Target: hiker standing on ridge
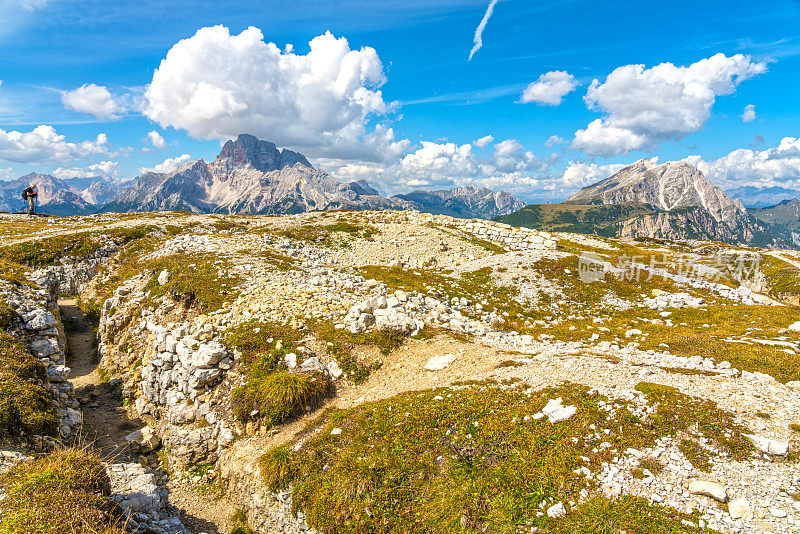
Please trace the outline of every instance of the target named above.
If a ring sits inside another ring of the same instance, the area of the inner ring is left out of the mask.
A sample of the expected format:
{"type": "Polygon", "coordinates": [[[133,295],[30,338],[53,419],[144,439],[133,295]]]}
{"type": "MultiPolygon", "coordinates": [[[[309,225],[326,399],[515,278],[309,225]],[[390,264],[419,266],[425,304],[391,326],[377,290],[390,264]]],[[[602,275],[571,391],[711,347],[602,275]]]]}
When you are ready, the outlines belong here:
{"type": "Polygon", "coordinates": [[[35,198],[39,195],[36,191],[36,185],[32,184],[24,190],[22,194],[23,200],[27,200],[29,205],[29,210],[28,214],[32,216],[35,212],[35,198]]]}

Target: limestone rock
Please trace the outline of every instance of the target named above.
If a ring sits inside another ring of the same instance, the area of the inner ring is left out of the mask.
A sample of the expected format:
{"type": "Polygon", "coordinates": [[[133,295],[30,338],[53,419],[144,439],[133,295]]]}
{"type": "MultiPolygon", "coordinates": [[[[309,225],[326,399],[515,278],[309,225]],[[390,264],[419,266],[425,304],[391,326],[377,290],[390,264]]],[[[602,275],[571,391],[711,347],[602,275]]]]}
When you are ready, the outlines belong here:
{"type": "Polygon", "coordinates": [[[714,482],[695,479],[690,481],[689,486],[689,491],[694,494],[704,495],[712,498],[720,502],[725,502],[727,498],[727,494],[724,485],[714,482]]]}
{"type": "Polygon", "coordinates": [[[728,504],[728,511],[732,519],[751,519],[753,514],[748,500],[744,497],[731,500],[728,504]]]}

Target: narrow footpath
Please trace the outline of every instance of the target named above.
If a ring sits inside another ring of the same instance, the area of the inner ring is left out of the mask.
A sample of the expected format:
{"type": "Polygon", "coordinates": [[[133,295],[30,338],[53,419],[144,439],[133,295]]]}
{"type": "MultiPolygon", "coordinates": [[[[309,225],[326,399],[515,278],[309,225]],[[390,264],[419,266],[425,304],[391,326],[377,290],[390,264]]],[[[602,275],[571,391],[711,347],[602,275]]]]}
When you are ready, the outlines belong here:
{"type": "MultiPolygon", "coordinates": [[[[81,309],[73,299],[61,299],[59,303],[61,315],[67,335],[67,364],[71,369],[70,380],[74,386],[83,416],[82,441],[96,450],[107,463],[140,463],[150,465],[147,459],[142,457],[131,449],[125,439],[128,434],[144,426],[144,421],[131,419],[123,407],[120,388],[114,381],[105,380],[99,370],[93,327],[85,318],[81,309]]],[[[211,495],[205,495],[188,483],[177,484],[171,481],[167,484],[170,502],[180,510],[181,521],[194,534],[228,534],[231,528],[229,520],[236,508],[224,498],[217,499],[211,495]]]]}

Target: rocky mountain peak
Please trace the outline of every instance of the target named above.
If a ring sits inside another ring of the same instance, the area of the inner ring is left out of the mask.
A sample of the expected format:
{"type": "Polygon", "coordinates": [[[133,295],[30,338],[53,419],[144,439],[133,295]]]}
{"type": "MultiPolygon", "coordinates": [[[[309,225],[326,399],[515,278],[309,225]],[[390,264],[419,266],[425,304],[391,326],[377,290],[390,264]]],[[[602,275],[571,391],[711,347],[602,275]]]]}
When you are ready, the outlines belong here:
{"type": "Polygon", "coordinates": [[[291,167],[298,163],[309,168],[313,168],[306,158],[301,154],[285,149],[280,151],[274,143],[262,140],[248,134],[240,134],[236,140],[230,140],[226,142],[213,165],[230,170],[243,167],[248,165],[261,172],[267,172],[280,170],[286,167],[291,167]]]}

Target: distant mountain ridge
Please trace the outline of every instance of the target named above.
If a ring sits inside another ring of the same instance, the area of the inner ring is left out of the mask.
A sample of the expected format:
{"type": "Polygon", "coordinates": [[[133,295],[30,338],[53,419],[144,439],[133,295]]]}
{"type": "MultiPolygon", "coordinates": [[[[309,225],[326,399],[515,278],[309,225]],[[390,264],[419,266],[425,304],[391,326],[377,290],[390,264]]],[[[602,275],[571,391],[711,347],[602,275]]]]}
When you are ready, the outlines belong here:
{"type": "Polygon", "coordinates": [[[767,187],[744,186],[733,189],[727,190],[726,194],[732,198],[740,200],[746,208],[765,208],[774,206],[784,201],[800,198],[800,191],[777,186],[767,187]]]}
{"type": "MultiPolygon", "coordinates": [[[[129,212],[179,210],[201,213],[287,214],[318,210],[345,209],[414,209],[425,212],[471,218],[488,218],[511,213],[525,204],[506,192],[494,192],[485,188],[463,187],[450,190],[422,191],[386,198],[365,181],[343,182],[321,170],[315,169],[304,155],[287,149],[281,150],[273,143],[243,133],[235,140],[227,141],[214,161],[208,163],[202,159],[187,163],[168,173],[146,172],[116,190],[106,181],[79,182],[77,178],[72,187],[48,175],[39,175],[42,183],[56,184],[45,188],[48,192],[40,197],[40,205],[55,214],[65,215],[106,211],[129,212]],[[63,192],[49,194],[50,190],[63,192]]],[[[24,185],[15,183],[8,186],[18,198],[24,185]]],[[[22,209],[21,197],[11,210],[12,203],[0,208],[11,211],[22,209]]]]}
{"type": "Polygon", "coordinates": [[[485,187],[481,188],[467,186],[448,190],[424,191],[415,191],[411,193],[393,196],[389,199],[394,201],[399,209],[415,209],[421,211],[438,214],[443,214],[465,218],[492,218],[512,213],[524,207],[525,203],[506,192],[494,192],[485,187]]]}
{"type": "Polygon", "coordinates": [[[792,246],[791,238],[784,228],[772,225],[751,215],[741,201],[732,199],[705,177],[703,173],[687,162],[668,162],[659,165],[645,158],[596,183],[583,188],[561,204],[550,205],[544,210],[529,206],[522,212],[498,219],[516,225],[537,224],[551,230],[578,231],[623,237],[644,237],[668,239],[699,239],[721,241],[736,244],[769,247],[781,245],[792,246]],[[617,206],[623,209],[599,210],[599,206],[617,206]],[[538,218],[540,222],[531,222],[538,218]]]}
{"type": "Polygon", "coordinates": [[[7,181],[0,181],[0,210],[12,212],[27,211],[28,205],[21,197],[21,191],[30,185],[36,185],[38,194],[37,205],[42,211],[56,215],[77,215],[94,213],[113,198],[118,192],[120,186],[102,177],[58,179],[48,174],[31,173],[15,180],[7,181]]]}

